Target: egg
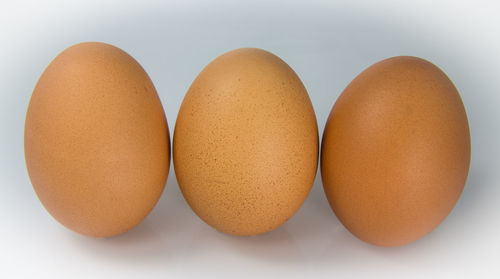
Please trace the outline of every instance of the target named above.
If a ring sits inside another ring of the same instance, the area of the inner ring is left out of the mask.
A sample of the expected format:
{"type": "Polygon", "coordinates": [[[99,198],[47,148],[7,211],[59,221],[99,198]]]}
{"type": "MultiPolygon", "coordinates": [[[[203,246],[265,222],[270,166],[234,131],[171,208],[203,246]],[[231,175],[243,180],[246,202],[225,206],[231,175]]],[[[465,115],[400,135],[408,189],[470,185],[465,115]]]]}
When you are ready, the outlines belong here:
{"type": "Polygon", "coordinates": [[[156,204],[164,188],[168,173],[170,157],[170,146],[168,128],[162,105],[152,82],[142,67],[130,55],[118,48],[104,43],[88,42],[72,46],[60,53],[48,66],[40,77],[32,94],[26,115],[24,141],[26,165],[34,189],[44,207],[58,221],[67,228],[84,235],[96,237],[110,237],[127,231],[142,221],[156,204]]]}
{"type": "Polygon", "coordinates": [[[470,159],[470,138],[467,115],[459,93],[448,77],[437,67],[424,59],[403,56],[386,59],[371,66],[358,75],[345,89],[336,102],[327,121],[322,141],[321,160],[321,171],[325,192],[331,207],[338,218],[349,231],[362,240],[378,246],[397,246],[407,244],[422,238],[438,226],[451,211],[462,193],[468,174],[470,159]]]}
{"type": "Polygon", "coordinates": [[[282,59],[262,49],[244,48],[231,51],[219,57],[206,66],[193,82],[185,96],[177,118],[173,139],[173,159],[176,176],[183,195],[188,204],[201,219],[217,230],[234,235],[254,235],[271,231],[286,222],[299,208],[307,197],[313,183],[317,168],[319,139],[315,114],[306,89],[297,75],[282,59]]]}

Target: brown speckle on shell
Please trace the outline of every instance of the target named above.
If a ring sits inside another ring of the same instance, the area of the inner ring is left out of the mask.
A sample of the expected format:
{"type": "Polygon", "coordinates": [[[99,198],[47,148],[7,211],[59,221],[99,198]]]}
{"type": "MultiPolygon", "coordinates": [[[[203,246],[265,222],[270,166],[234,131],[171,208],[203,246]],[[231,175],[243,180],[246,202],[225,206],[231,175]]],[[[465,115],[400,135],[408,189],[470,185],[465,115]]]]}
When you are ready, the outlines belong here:
{"type": "Polygon", "coordinates": [[[438,226],[451,211],[461,194],[468,174],[470,159],[470,137],[467,116],[459,94],[453,84],[441,70],[427,61],[414,57],[394,57],[375,64],[364,71],[350,83],[335,103],[328,119],[322,141],[321,170],[325,192],[332,208],[339,219],[354,235],[367,242],[382,246],[394,246],[406,244],[421,238],[438,226]]]}
{"type": "Polygon", "coordinates": [[[198,76],[186,94],[177,119],[173,142],[173,159],[177,178],[184,197],[196,214],[208,224],[223,232],[239,235],[253,235],[269,231],[281,225],[295,213],[308,195],[316,175],[318,152],[318,134],[315,114],[307,92],[297,75],[285,62],[268,52],[258,49],[238,49],[222,55],[209,64],[198,76]]]}
{"type": "Polygon", "coordinates": [[[27,169],[34,188],[41,202],[52,216],[65,226],[79,233],[90,236],[105,237],[116,235],[131,229],[145,218],[157,202],[162,192],[167,178],[170,158],[168,127],[160,100],[150,79],[141,66],[130,56],[122,50],[104,43],[81,43],[65,50],[54,59],[42,74],[33,92],[26,116],[24,144],[27,169]]]}

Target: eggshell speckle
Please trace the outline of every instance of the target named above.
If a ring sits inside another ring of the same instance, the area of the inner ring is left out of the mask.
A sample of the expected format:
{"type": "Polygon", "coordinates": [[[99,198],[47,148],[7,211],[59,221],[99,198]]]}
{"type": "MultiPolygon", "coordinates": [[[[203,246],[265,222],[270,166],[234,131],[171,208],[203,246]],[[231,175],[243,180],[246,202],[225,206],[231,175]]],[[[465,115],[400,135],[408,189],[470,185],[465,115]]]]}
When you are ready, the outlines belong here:
{"type": "Polygon", "coordinates": [[[395,57],[377,63],[365,70],[351,82],[338,99],[329,116],[322,141],[321,170],[325,193],[334,212],[347,229],[364,241],[381,246],[395,246],[409,243],[423,237],[439,225],[450,212],[461,195],[468,174],[470,158],[470,137],[467,116],[459,94],[453,84],[441,70],[425,60],[413,57],[395,57]]]}
{"type": "Polygon", "coordinates": [[[140,65],[130,55],[115,47],[102,43],[81,43],[65,50],[54,59],[42,74],[33,92],[26,115],[24,144],[27,169],[34,189],[42,203],[51,215],[69,229],[88,236],[105,237],[116,235],[131,229],[145,218],[157,202],[162,192],[167,178],[170,158],[168,128],[161,102],[149,77],[140,65]]]}
{"type": "Polygon", "coordinates": [[[315,177],[318,157],[318,134],[315,114],[307,92],[297,75],[286,63],[271,53],[258,49],[247,48],[231,51],[215,59],[200,73],[187,92],[176,121],[173,143],[173,157],[176,176],[185,199],[197,215],[207,223],[218,230],[235,235],[253,235],[271,231],[285,222],[296,212],[307,197],[315,177]]]}

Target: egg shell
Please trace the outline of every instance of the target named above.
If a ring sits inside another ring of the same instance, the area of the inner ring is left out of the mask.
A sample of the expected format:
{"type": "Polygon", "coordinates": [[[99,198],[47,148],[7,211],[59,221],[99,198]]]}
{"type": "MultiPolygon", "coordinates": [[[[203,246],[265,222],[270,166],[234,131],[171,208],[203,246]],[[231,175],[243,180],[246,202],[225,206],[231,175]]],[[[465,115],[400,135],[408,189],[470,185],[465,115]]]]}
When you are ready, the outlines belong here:
{"type": "Polygon", "coordinates": [[[142,67],[128,54],[116,47],[104,43],[91,42],[74,45],[60,53],[43,72],[33,92],[26,115],[24,144],[26,164],[33,187],[43,205],[52,216],[69,229],[84,235],[98,237],[107,237],[120,234],[134,227],[146,217],[157,202],[164,188],[169,169],[170,147],[167,124],[162,105],[152,82],[142,67]]]}
{"type": "Polygon", "coordinates": [[[271,231],[285,222],[298,210],[308,195],[316,175],[318,156],[318,133],[315,114],[306,90],[296,73],[283,61],[275,55],[260,49],[246,48],[231,51],[219,57],[205,67],[192,84],[183,101],[176,122],[173,141],[173,158],[175,171],[180,188],[188,204],[199,217],[217,230],[236,235],[253,235],[271,231]]]}
{"type": "Polygon", "coordinates": [[[403,56],[387,59],[373,65],[356,77],[346,88],[336,102],[327,121],[322,142],[321,161],[321,170],[325,193],[334,212],[347,229],[359,238],[369,243],[381,246],[396,246],[406,244],[421,238],[437,227],[451,211],[462,193],[468,174],[470,159],[470,136],[466,112],[458,91],[450,80],[438,67],[420,58],[403,56]]]}

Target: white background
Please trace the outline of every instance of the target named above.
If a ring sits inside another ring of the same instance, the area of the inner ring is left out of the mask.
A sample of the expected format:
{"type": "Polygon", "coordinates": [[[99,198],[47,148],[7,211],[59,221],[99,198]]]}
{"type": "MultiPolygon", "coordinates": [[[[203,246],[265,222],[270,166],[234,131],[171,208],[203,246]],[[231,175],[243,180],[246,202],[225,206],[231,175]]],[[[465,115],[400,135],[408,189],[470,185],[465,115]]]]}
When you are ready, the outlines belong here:
{"type": "Polygon", "coordinates": [[[0,278],[43,278],[266,278],[275,277],[290,278],[429,277],[500,278],[500,178],[499,165],[500,115],[500,6],[498,1],[329,1],[177,1],[122,1],[3,1],[0,9],[0,278]],[[469,117],[472,140],[472,163],[466,188],[457,206],[441,226],[426,237],[412,244],[396,248],[382,248],[369,245],[355,238],[339,223],[326,201],[319,175],[305,204],[289,222],[272,232],[255,237],[235,237],[217,232],[197,218],[181,196],[172,167],[162,199],[145,221],[128,233],[109,239],[94,239],[78,235],[62,227],[45,211],[32,189],[24,164],[23,141],[24,117],[31,93],[39,76],[52,59],[65,48],[82,41],[103,41],[122,48],[138,60],[153,80],[165,109],[171,133],[182,98],[193,80],[206,64],[224,52],[241,47],[259,47],[272,52],[284,59],[299,75],[308,90],[316,112],[321,135],[328,114],[337,97],[348,83],[367,66],[382,59],[398,55],[414,55],[430,60],[446,72],[461,93],[469,117]]]}

